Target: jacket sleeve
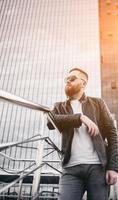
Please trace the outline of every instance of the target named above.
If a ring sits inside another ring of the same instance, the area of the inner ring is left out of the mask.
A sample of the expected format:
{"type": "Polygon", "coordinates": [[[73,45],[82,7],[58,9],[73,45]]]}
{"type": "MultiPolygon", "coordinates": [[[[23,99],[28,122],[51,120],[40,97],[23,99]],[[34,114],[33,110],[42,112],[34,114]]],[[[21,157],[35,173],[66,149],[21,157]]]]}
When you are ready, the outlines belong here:
{"type": "Polygon", "coordinates": [[[108,160],[107,169],[111,170],[118,171],[118,134],[115,126],[114,121],[109,110],[107,106],[103,100],[101,100],[101,118],[102,124],[103,128],[102,126],[104,132],[107,139],[107,144],[108,142],[107,148],[107,152],[108,160]]]}
{"type": "MultiPolygon", "coordinates": [[[[61,114],[59,113],[57,107],[56,109],[56,105],[55,105],[53,110],[52,110],[51,114],[53,118],[53,120],[55,124],[59,130],[61,132],[66,129],[73,128],[79,128],[81,125],[82,124],[80,118],[81,114],[77,113],[79,114],[61,114]]],[[[50,130],[53,130],[54,128],[54,127],[50,121],[48,119],[47,125],[50,130]]]]}

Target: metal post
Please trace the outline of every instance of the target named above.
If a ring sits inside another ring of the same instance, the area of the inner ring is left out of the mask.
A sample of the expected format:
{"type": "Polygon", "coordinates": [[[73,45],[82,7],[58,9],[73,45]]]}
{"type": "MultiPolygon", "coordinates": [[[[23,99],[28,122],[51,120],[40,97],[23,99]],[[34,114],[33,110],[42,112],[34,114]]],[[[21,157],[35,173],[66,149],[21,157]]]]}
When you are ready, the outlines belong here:
{"type": "MultiPolygon", "coordinates": [[[[34,175],[32,189],[32,196],[35,196],[37,194],[39,187],[41,175],[41,168],[40,168],[34,172],[34,175]]],[[[43,154],[44,144],[44,140],[42,139],[43,140],[39,140],[37,149],[36,162],[36,166],[40,166],[42,164],[43,154]]],[[[44,133],[44,121],[45,123],[44,119],[45,121],[44,117],[44,113],[41,113],[41,127],[40,132],[42,137],[44,133]]]]}
{"type": "MultiPolygon", "coordinates": [[[[19,182],[19,187],[18,196],[17,200],[20,200],[21,198],[22,186],[23,180],[22,178],[19,182]]],[[[23,173],[21,173],[20,176],[21,178],[23,175],[23,173]]]]}

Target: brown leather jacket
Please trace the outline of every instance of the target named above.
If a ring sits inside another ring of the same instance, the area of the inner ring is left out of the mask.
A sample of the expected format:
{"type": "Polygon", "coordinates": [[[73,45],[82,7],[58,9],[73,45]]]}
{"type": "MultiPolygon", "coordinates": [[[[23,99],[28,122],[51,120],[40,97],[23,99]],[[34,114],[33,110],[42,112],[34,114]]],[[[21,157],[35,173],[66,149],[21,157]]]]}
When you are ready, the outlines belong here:
{"type": "MultiPolygon", "coordinates": [[[[87,116],[94,122],[95,122],[99,129],[99,135],[92,137],[93,144],[97,152],[102,165],[107,169],[111,170],[118,171],[118,135],[112,118],[109,110],[105,103],[102,99],[98,98],[91,97],[87,97],[84,95],[81,100],[83,114],[87,116]]],[[[70,158],[71,150],[71,146],[74,132],[74,128],[77,127],[79,128],[81,126],[80,115],[82,114],[73,114],[73,112],[69,100],[68,100],[64,102],[59,102],[55,103],[54,108],[52,112],[53,115],[55,120],[55,123],[62,134],[62,146],[63,160],[62,164],[64,165],[67,164],[70,158]]],[[[48,122],[47,126],[48,125],[49,129],[54,129],[53,125],[49,122],[48,122]]]]}

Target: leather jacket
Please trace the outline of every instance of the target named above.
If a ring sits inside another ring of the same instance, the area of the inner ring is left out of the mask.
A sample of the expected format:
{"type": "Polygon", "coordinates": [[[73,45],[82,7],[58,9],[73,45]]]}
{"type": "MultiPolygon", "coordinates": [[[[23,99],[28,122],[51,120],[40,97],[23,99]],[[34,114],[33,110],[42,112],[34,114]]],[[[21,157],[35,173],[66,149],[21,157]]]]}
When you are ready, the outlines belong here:
{"type": "MultiPolygon", "coordinates": [[[[90,118],[98,127],[99,129],[99,135],[92,137],[93,144],[102,165],[105,169],[114,170],[114,171],[118,171],[118,135],[112,118],[109,110],[105,103],[102,99],[98,98],[90,97],[86,97],[84,94],[83,96],[80,101],[81,101],[82,105],[82,110],[83,114],[90,118]]],[[[63,166],[68,163],[71,153],[71,146],[74,133],[74,128],[79,128],[81,125],[80,114],[73,114],[73,111],[69,100],[68,100],[64,102],[59,102],[55,103],[54,108],[52,112],[53,115],[55,120],[55,123],[59,130],[62,135],[62,149],[63,159],[62,164],[63,166]]],[[[48,120],[48,124],[47,124],[49,129],[54,129],[53,125],[48,120]]]]}

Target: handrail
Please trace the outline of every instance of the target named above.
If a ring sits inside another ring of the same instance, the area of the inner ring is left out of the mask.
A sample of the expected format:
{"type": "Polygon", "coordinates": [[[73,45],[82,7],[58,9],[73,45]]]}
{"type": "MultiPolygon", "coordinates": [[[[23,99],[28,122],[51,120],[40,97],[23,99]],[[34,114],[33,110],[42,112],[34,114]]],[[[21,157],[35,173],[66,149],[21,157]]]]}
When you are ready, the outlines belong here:
{"type": "Polygon", "coordinates": [[[35,103],[32,102],[24,99],[24,98],[19,97],[8,92],[1,90],[0,91],[0,99],[5,100],[3,101],[7,101],[14,104],[29,108],[34,110],[38,110],[44,112],[50,112],[50,109],[48,107],[35,103]]]}
{"type": "Polygon", "coordinates": [[[0,151],[0,155],[7,158],[8,159],[12,161],[17,161],[15,162],[19,161],[22,162],[20,161],[25,162],[37,162],[33,159],[16,159],[5,154],[1,152],[0,151]]]}
{"type": "MultiPolygon", "coordinates": [[[[40,152],[41,152],[39,158],[37,156],[37,163],[36,161],[37,167],[33,170],[30,171],[32,172],[27,172],[25,176],[29,175],[29,173],[31,173],[35,172],[34,176],[34,180],[33,185],[34,186],[34,183],[36,183],[35,187],[34,187],[33,187],[32,194],[35,195],[35,194],[38,190],[38,186],[40,179],[41,173],[39,169],[40,168],[45,164],[42,163],[41,165],[42,159],[42,149],[44,148],[43,141],[44,140],[49,144],[60,154],[61,154],[61,150],[59,150],[55,144],[51,141],[49,137],[41,137],[37,139],[27,139],[23,141],[21,141],[6,143],[0,145],[0,150],[2,150],[6,149],[10,147],[17,146],[17,145],[29,142],[37,141],[40,140],[41,149],[40,152]],[[37,175],[35,171],[36,171],[37,169],[37,175]],[[40,162],[39,160],[40,157],[40,162]]],[[[49,108],[45,106],[39,105],[41,104],[34,103],[12,94],[2,90],[0,90],[0,99],[4,100],[17,105],[32,109],[43,112],[44,115],[46,112],[47,117],[51,122],[55,129],[59,132],[60,132],[56,124],[54,117],[51,112],[49,108]]],[[[4,191],[14,185],[23,178],[25,177],[23,176],[20,177],[20,178],[11,183],[4,187],[5,188],[0,189],[0,193],[4,191]]],[[[44,122],[41,127],[42,127],[41,131],[43,134],[43,128],[44,122]]],[[[49,166],[53,168],[53,167],[48,164],[47,165],[49,166]]],[[[38,148],[38,153],[39,151],[39,146],[38,148]]],[[[58,170],[54,168],[54,169],[58,171],[58,170]]]]}
{"type": "Polygon", "coordinates": [[[61,171],[60,171],[57,169],[56,169],[48,163],[46,162],[42,162],[42,164],[36,167],[32,170],[30,172],[26,172],[24,176],[24,174],[18,178],[16,179],[12,182],[8,184],[3,188],[0,189],[0,193],[4,193],[3,192],[11,187],[13,187],[15,184],[21,180],[22,180],[30,174],[31,174],[40,168],[45,165],[47,165],[58,172],[61,173],[61,171]]]}
{"type": "MultiPolygon", "coordinates": [[[[58,148],[49,137],[42,137],[37,140],[45,140],[45,142],[46,142],[51,146],[53,147],[53,150],[42,157],[44,158],[55,151],[56,150],[60,155],[61,153],[61,152],[58,148]]],[[[34,164],[32,166],[37,163],[36,162],[36,161],[32,159],[16,159],[6,155],[7,154],[2,153],[1,151],[0,154],[0,155],[5,157],[10,160],[14,161],[27,162],[33,162],[34,164]]],[[[30,168],[30,166],[28,167],[23,170],[21,170],[17,172],[13,172],[8,170],[9,169],[3,169],[1,166],[0,169],[1,169],[6,172],[9,173],[14,174],[18,174],[24,171],[29,168],[30,168]]],[[[30,138],[29,139],[28,137],[27,142],[30,142],[30,138]]],[[[58,160],[54,161],[53,162],[59,162],[59,160],[57,161],[58,160]]],[[[31,137],[32,138],[38,135],[33,135],[35,136],[31,137]]],[[[52,162],[51,161],[48,160],[48,162],[52,162]]],[[[26,143],[26,140],[25,141],[26,143]]]]}
{"type": "Polygon", "coordinates": [[[17,175],[23,172],[28,172],[25,170],[30,169],[28,168],[35,166],[33,165],[37,165],[34,163],[32,164],[31,165],[27,167],[22,170],[18,171],[14,170],[11,171],[7,169],[0,167],[0,169],[9,174],[16,175],[17,175]]]}
{"type": "MultiPolygon", "coordinates": [[[[41,135],[40,134],[36,134],[38,135],[35,135],[31,137],[21,141],[12,142],[4,143],[0,144],[0,150],[4,150],[10,147],[17,146],[17,145],[30,142],[34,141],[36,140],[30,140],[38,136],[40,136],[41,139],[41,135]]],[[[38,140],[38,139],[37,138],[37,140],[38,140]]]]}
{"type": "Polygon", "coordinates": [[[5,187],[0,189],[0,193],[2,193],[6,190],[13,186],[18,182],[26,177],[30,174],[32,173],[43,166],[45,163],[42,163],[40,166],[36,167],[32,170],[29,172],[28,172],[24,175],[23,175],[20,177],[16,179],[12,182],[8,184],[7,183],[7,187],[6,185],[5,187]]]}
{"type": "MultiPolygon", "coordinates": [[[[56,150],[60,155],[61,153],[61,151],[53,142],[48,136],[46,137],[41,137],[37,139],[32,140],[30,139],[38,136],[40,135],[34,135],[34,136],[21,141],[22,142],[17,142],[10,146],[11,145],[6,146],[9,147],[17,146],[17,144],[32,142],[40,140],[44,140],[46,142],[51,146],[52,146],[54,150],[56,150]]],[[[9,159],[9,160],[16,161],[31,162],[35,162],[35,160],[31,159],[16,159],[12,157],[8,156],[5,154],[1,152],[0,151],[0,155],[5,157],[9,159]]],[[[54,151],[47,153],[49,154],[53,152],[54,151]]],[[[42,157],[45,157],[47,156],[47,154],[44,156],[42,157]]]]}
{"type": "Polygon", "coordinates": [[[35,110],[40,111],[47,114],[47,116],[52,123],[55,128],[60,132],[57,126],[56,126],[54,117],[51,112],[51,111],[48,107],[35,103],[31,101],[25,100],[25,99],[12,94],[3,90],[0,90],[0,100],[1,98],[4,102],[5,101],[21,106],[35,110]]]}

